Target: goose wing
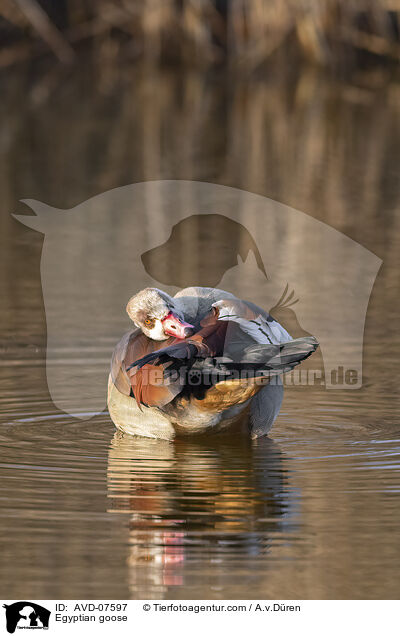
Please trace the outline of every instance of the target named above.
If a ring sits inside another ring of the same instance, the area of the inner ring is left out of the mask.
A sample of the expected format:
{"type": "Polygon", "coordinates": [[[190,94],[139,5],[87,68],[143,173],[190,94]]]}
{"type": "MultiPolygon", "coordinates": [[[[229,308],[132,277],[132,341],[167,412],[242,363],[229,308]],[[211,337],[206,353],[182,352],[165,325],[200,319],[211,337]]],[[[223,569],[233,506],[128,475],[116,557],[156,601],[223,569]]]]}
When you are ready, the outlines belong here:
{"type": "Polygon", "coordinates": [[[284,327],[267,312],[251,302],[238,300],[225,299],[215,302],[212,306],[220,321],[226,321],[237,324],[242,332],[248,336],[256,343],[263,344],[283,344],[293,339],[284,327]]]}

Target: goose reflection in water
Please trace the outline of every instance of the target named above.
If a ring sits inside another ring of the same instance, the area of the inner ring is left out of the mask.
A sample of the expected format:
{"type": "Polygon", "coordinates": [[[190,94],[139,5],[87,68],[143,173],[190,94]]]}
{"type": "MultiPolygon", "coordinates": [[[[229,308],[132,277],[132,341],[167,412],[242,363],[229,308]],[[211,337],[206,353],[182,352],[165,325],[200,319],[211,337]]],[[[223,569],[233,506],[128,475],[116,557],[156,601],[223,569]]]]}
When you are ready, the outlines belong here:
{"type": "Polygon", "coordinates": [[[253,442],[241,437],[220,438],[216,436],[195,441],[180,440],[173,444],[164,441],[125,436],[117,431],[109,448],[108,479],[109,512],[128,515],[127,526],[129,530],[128,567],[131,598],[166,598],[170,594],[175,598],[198,598],[223,597],[237,585],[242,595],[246,579],[251,583],[256,575],[252,573],[252,559],[265,560],[264,574],[274,545],[290,542],[290,535],[295,525],[297,495],[290,489],[289,476],[284,467],[284,459],[276,443],[266,437],[253,442]]]}

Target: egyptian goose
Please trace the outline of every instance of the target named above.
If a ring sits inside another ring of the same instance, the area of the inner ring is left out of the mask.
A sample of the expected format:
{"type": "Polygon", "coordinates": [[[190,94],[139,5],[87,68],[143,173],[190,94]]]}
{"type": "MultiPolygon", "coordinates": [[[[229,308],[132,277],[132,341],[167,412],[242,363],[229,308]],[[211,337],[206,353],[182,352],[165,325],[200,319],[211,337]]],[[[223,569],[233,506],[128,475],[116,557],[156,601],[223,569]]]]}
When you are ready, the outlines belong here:
{"type": "Polygon", "coordinates": [[[283,396],[283,387],[279,375],[290,370],[314,352],[319,345],[312,335],[293,340],[287,331],[265,311],[250,302],[240,300],[228,292],[211,288],[193,287],[184,289],[172,297],[156,288],[146,288],[135,295],[128,301],[127,312],[137,328],[125,334],[114,350],[109,379],[108,406],[111,417],[117,427],[127,433],[170,440],[179,435],[220,431],[240,422],[246,421],[250,435],[254,438],[267,434],[279,412],[283,396]]]}

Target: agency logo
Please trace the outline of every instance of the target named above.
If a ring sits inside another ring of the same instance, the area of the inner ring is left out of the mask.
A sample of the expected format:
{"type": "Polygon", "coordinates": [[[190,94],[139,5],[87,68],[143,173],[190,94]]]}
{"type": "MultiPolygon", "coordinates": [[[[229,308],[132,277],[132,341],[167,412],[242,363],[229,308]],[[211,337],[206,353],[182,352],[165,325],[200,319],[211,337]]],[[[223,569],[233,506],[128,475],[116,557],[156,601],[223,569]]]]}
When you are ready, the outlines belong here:
{"type": "Polygon", "coordinates": [[[12,634],[14,633],[16,629],[48,629],[49,620],[51,612],[47,609],[37,604],[30,601],[20,601],[9,605],[5,604],[2,606],[5,608],[6,618],[6,627],[8,632],[12,634]]]}
{"type": "Polygon", "coordinates": [[[201,286],[223,289],[268,311],[295,338],[313,334],[320,344],[317,354],[311,358],[309,367],[302,365],[301,374],[308,369],[306,378],[295,378],[295,384],[314,384],[314,376],[328,389],[356,389],[362,387],[362,369],[364,326],[370,294],[382,261],[367,249],[335,229],[296,209],[256,194],[216,184],[193,181],[151,181],[124,186],[102,193],[68,210],[57,209],[38,201],[23,200],[34,213],[13,215],[20,223],[45,234],[41,262],[41,278],[47,325],[46,371],[49,390],[54,403],[63,411],[85,420],[105,409],[107,380],[112,353],[123,332],[133,329],[125,311],[127,300],[136,292],[147,287],[159,288],[173,296],[184,287],[201,286]]]}

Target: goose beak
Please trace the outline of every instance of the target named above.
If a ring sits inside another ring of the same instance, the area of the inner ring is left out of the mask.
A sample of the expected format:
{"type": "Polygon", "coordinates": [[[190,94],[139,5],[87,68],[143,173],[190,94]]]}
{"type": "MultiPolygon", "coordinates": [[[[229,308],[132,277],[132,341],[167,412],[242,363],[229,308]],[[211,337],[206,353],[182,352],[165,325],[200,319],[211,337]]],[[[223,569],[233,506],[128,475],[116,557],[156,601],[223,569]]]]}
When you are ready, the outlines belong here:
{"type": "Polygon", "coordinates": [[[162,321],[163,325],[164,333],[179,339],[183,339],[190,335],[190,331],[194,326],[182,320],[171,311],[162,321]]]}

